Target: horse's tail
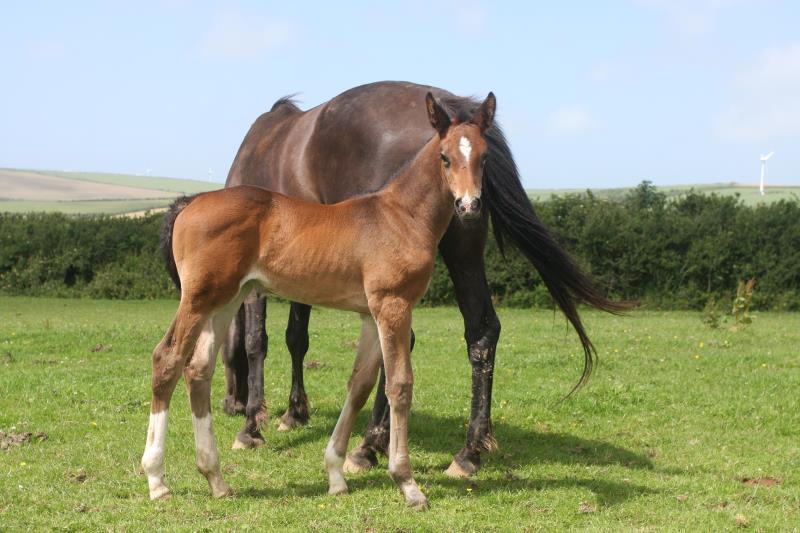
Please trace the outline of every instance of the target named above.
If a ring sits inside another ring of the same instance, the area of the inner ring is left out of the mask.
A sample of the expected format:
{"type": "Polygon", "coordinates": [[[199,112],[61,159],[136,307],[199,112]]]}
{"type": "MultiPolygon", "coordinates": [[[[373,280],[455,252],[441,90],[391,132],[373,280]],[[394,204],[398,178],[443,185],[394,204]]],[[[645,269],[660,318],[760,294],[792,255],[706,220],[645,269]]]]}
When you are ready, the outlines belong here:
{"type": "Polygon", "coordinates": [[[618,313],[630,308],[630,304],[609,299],[599,290],[591,279],[560,246],[550,231],[538,218],[520,181],[518,171],[502,130],[496,125],[485,133],[491,154],[486,163],[485,194],[491,217],[495,237],[502,254],[506,238],[534,265],[554,300],[576,331],[584,350],[584,368],[580,379],[570,392],[569,395],[587,382],[595,363],[596,351],[583,326],[576,304],[581,302],[612,313],[618,313]]]}
{"type": "Polygon", "coordinates": [[[160,239],[160,247],[166,269],[175,285],[179,291],[181,288],[181,284],[177,269],[173,252],[173,233],[175,221],[178,216],[181,212],[196,196],[183,196],[176,199],[169,208],[163,220],[160,239]]]}

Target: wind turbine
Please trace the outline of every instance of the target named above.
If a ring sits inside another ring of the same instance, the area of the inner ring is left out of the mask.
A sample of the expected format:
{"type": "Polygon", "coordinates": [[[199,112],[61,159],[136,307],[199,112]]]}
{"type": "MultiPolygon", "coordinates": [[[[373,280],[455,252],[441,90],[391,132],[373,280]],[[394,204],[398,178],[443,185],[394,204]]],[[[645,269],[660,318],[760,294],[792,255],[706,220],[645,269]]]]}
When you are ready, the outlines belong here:
{"type": "Polygon", "coordinates": [[[212,183],[213,179],[214,172],[212,168],[209,168],[208,171],[208,181],[212,183]]]}
{"type": "Polygon", "coordinates": [[[764,182],[767,171],[767,162],[774,154],[774,150],[766,155],[762,155],[760,158],[761,164],[760,192],[763,197],[764,193],[764,182]]]}

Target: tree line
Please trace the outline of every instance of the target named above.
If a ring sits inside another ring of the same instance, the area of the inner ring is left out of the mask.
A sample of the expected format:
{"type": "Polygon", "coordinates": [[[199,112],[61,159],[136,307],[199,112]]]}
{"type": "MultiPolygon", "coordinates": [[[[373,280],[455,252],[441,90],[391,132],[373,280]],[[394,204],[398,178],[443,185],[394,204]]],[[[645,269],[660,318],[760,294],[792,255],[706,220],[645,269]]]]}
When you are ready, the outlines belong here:
{"type": "MultiPolygon", "coordinates": [[[[591,193],[557,196],[535,204],[537,213],[578,261],[610,295],[662,308],[701,309],[710,298],[731,302],[739,280],[756,279],[752,306],[757,309],[800,310],[800,202],[796,199],[748,207],[736,196],[707,195],[694,192],[670,199],[646,181],[618,201],[599,198],[591,193]]],[[[61,214],[0,214],[0,294],[126,299],[177,298],[178,294],[167,275],[158,249],[159,229],[163,215],[157,214],[139,218],[99,216],[69,216],[61,214]]],[[[512,248],[503,256],[491,237],[486,248],[486,268],[492,294],[498,304],[510,306],[552,306],[549,294],[533,268],[512,248]]],[[[435,305],[454,303],[452,285],[443,264],[439,261],[424,303],[435,305]]]]}

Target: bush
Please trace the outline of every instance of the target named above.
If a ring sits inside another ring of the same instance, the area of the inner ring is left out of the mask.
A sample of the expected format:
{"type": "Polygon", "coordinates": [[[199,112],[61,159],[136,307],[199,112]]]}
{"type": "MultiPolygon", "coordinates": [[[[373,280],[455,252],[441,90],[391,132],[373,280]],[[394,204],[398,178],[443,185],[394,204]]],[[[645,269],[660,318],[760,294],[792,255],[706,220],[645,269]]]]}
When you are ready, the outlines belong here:
{"type": "MultiPolygon", "coordinates": [[[[800,310],[800,202],[794,200],[753,207],[746,206],[737,198],[691,192],[671,201],[646,182],[616,201],[600,199],[590,193],[556,197],[535,205],[539,215],[584,268],[614,297],[635,300],[657,307],[702,309],[709,300],[732,301],[739,279],[758,279],[758,287],[752,298],[752,309],[800,310]]],[[[72,217],[59,214],[0,214],[0,293],[11,294],[115,298],[177,298],[178,294],[165,272],[158,250],[158,235],[162,214],[134,219],[103,216],[72,217]]],[[[496,303],[512,306],[553,306],[551,298],[534,268],[511,247],[503,258],[492,237],[487,243],[485,258],[489,286],[496,303]]],[[[430,305],[455,304],[453,289],[445,265],[439,260],[424,303],[430,305]]]]}

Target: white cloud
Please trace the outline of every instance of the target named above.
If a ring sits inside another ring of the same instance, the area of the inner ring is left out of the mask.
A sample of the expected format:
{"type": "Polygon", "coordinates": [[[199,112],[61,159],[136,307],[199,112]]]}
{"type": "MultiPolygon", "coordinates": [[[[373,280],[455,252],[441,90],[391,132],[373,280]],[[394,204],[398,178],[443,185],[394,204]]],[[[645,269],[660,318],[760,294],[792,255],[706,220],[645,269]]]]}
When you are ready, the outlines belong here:
{"type": "Polygon", "coordinates": [[[267,19],[260,17],[245,17],[238,11],[225,11],[217,17],[214,24],[205,35],[202,42],[202,50],[207,56],[218,59],[247,60],[257,59],[289,42],[294,34],[294,29],[291,23],[283,19],[267,19]]]}
{"type": "Polygon", "coordinates": [[[34,60],[51,61],[57,61],[63,59],[66,54],[66,46],[62,41],[58,40],[46,39],[48,40],[41,40],[31,43],[28,49],[29,56],[34,60]]]}
{"type": "Polygon", "coordinates": [[[742,0],[636,0],[637,4],[663,12],[669,23],[678,33],[690,37],[704,35],[714,30],[720,12],[725,9],[742,3],[742,0]]]}
{"type": "Polygon", "coordinates": [[[730,109],[720,117],[718,128],[720,136],[726,140],[739,141],[752,141],[773,140],[781,137],[800,134],[800,53],[800,43],[793,43],[784,46],[770,48],[764,53],[758,62],[739,74],[735,81],[734,101],[730,109]]]}
{"type": "Polygon", "coordinates": [[[550,130],[555,133],[562,134],[574,134],[588,131],[594,128],[596,124],[594,120],[586,110],[576,104],[572,106],[567,106],[556,109],[551,115],[549,121],[550,130]]]}
{"type": "Polygon", "coordinates": [[[486,28],[487,18],[487,12],[478,2],[472,1],[459,1],[453,5],[456,16],[457,27],[462,33],[473,34],[483,33],[486,28]]]}

